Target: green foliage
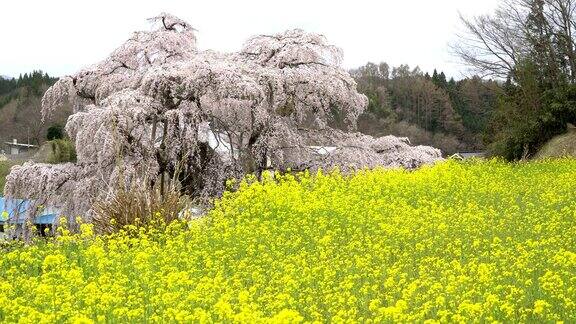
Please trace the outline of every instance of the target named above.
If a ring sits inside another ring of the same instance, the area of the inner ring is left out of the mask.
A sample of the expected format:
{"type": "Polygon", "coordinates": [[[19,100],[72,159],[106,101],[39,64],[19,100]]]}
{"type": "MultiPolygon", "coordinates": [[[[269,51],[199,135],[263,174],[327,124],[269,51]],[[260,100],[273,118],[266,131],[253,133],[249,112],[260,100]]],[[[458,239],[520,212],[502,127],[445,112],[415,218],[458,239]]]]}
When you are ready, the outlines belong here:
{"type": "Polygon", "coordinates": [[[567,124],[576,122],[576,85],[562,83],[550,88],[543,83],[541,72],[537,64],[529,60],[516,67],[515,84],[509,85],[505,94],[500,101],[500,105],[492,121],[491,130],[495,135],[491,140],[490,153],[493,155],[502,156],[509,160],[516,160],[534,156],[544,144],[555,136],[566,132],[567,124]]]}
{"type": "Polygon", "coordinates": [[[43,240],[34,245],[20,246],[0,255],[0,322],[43,322],[161,323],[166,322],[285,323],[302,321],[327,323],[456,322],[544,323],[564,321],[576,322],[575,290],[576,244],[574,213],[576,209],[576,160],[563,159],[510,165],[499,161],[446,162],[412,172],[379,169],[345,176],[338,173],[311,175],[307,174],[266,177],[262,183],[251,180],[239,184],[239,191],[227,193],[205,217],[185,223],[175,222],[165,230],[130,228],[110,236],[95,236],[89,224],[83,224],[79,235],[72,236],[61,228],[62,235],[54,240],[43,240]]]}
{"type": "Polygon", "coordinates": [[[23,90],[29,96],[42,96],[44,87],[53,85],[57,80],[57,78],[50,77],[47,73],[44,73],[40,70],[20,75],[18,79],[6,79],[0,78],[0,109],[12,100],[18,98],[23,90]]]}
{"type": "Polygon", "coordinates": [[[448,87],[448,83],[445,75],[444,72],[440,72],[439,74],[435,68],[431,79],[431,80],[437,87],[443,89],[447,89],[448,87]]]}
{"type": "Polygon", "coordinates": [[[26,161],[20,160],[8,160],[4,161],[0,161],[0,196],[3,195],[4,185],[5,187],[6,182],[6,178],[9,174],[12,167],[14,166],[23,164],[26,161]]]}
{"type": "Polygon", "coordinates": [[[47,73],[44,73],[40,70],[36,71],[36,70],[29,74],[25,72],[24,76],[20,75],[16,83],[17,87],[23,87],[29,90],[33,95],[38,96],[42,96],[42,86],[50,86],[54,84],[57,80],[57,78],[50,77],[47,73]]]}
{"type": "Polygon", "coordinates": [[[18,95],[16,92],[12,92],[4,95],[0,95],[0,109],[18,97],[18,95]]]}
{"type": "Polygon", "coordinates": [[[2,142],[17,138],[19,141],[41,146],[46,141],[47,129],[50,126],[56,124],[64,124],[71,113],[72,109],[70,104],[65,104],[59,109],[45,119],[41,115],[41,101],[44,91],[57,80],[39,72],[22,75],[19,79],[16,79],[7,81],[11,84],[10,92],[4,94],[0,94],[0,138],[2,142]]]}
{"type": "Polygon", "coordinates": [[[369,100],[367,110],[368,112],[373,114],[379,118],[388,118],[393,117],[395,118],[391,103],[391,99],[388,87],[389,81],[389,67],[385,62],[378,65],[373,63],[369,63],[364,66],[352,71],[351,72],[358,83],[358,91],[367,96],[369,100]]]}
{"type": "Polygon", "coordinates": [[[18,83],[17,79],[5,79],[0,77],[0,96],[11,92],[14,90],[18,87],[18,83]]]}
{"type": "Polygon", "coordinates": [[[6,178],[9,173],[11,168],[14,165],[8,161],[0,161],[0,195],[4,194],[3,193],[3,190],[6,182],[6,178]]]}
{"type": "Polygon", "coordinates": [[[52,141],[50,140],[63,139],[64,137],[64,128],[61,124],[56,124],[51,126],[47,129],[47,134],[46,136],[47,140],[52,141]]]}
{"type": "Polygon", "coordinates": [[[50,142],[52,151],[49,157],[48,162],[54,164],[68,162],[76,162],[76,153],[74,143],[68,139],[57,139],[50,142]]]}

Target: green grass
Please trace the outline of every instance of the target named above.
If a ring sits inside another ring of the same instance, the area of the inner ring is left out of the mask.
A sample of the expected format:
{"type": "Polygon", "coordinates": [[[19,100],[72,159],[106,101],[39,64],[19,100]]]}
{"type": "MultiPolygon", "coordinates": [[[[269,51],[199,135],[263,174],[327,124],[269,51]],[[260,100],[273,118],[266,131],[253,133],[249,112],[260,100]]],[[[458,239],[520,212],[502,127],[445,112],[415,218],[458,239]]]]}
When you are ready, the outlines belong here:
{"type": "Polygon", "coordinates": [[[12,166],[18,164],[10,161],[0,161],[0,195],[2,195],[3,189],[5,185],[7,175],[8,175],[12,166]]]}

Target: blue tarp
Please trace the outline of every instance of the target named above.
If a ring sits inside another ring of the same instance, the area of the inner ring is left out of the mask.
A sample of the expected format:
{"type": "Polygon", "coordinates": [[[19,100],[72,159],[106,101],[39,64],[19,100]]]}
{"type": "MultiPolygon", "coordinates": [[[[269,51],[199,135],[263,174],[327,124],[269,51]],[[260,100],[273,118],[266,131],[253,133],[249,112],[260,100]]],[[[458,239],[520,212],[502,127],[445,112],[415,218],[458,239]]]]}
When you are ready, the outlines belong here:
{"type": "Polygon", "coordinates": [[[45,225],[54,224],[57,215],[55,214],[44,214],[46,215],[41,215],[36,218],[35,224],[41,224],[45,225]]]}
{"type": "MultiPolygon", "coordinates": [[[[16,224],[23,224],[26,214],[27,210],[31,207],[31,203],[29,200],[17,199],[12,199],[8,200],[3,197],[0,197],[0,225],[5,223],[16,224]]],[[[38,214],[33,224],[54,224],[57,215],[55,213],[47,211],[40,211],[39,216],[38,214]]]]}

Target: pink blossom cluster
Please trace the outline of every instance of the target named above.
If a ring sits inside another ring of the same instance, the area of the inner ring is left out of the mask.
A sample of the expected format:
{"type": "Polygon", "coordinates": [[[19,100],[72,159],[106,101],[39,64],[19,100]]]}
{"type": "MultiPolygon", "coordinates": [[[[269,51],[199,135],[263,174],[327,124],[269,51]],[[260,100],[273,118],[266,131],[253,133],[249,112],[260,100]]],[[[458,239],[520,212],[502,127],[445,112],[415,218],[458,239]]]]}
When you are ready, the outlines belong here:
{"type": "Polygon", "coordinates": [[[151,19],[154,29],[138,32],[101,62],[61,79],[45,93],[43,100],[43,115],[48,116],[66,101],[73,102],[74,112],[67,122],[66,131],[77,150],[77,162],[55,165],[29,163],[14,168],[8,178],[5,191],[8,196],[29,198],[60,206],[71,221],[79,214],[89,220],[92,204],[135,182],[151,185],[169,178],[178,182],[183,193],[197,197],[210,197],[223,191],[226,178],[237,178],[249,173],[259,174],[266,169],[295,170],[341,167],[345,170],[379,166],[405,167],[412,168],[441,159],[440,151],[429,147],[413,147],[404,139],[388,136],[377,139],[354,132],[357,118],[367,106],[367,97],[357,92],[355,80],[340,66],[343,51],[327,42],[324,36],[299,30],[290,30],[280,34],[255,36],[249,39],[238,53],[221,53],[197,50],[195,31],[189,24],[172,15],[163,13],[151,19]],[[334,148],[319,152],[318,146],[334,148]]]}

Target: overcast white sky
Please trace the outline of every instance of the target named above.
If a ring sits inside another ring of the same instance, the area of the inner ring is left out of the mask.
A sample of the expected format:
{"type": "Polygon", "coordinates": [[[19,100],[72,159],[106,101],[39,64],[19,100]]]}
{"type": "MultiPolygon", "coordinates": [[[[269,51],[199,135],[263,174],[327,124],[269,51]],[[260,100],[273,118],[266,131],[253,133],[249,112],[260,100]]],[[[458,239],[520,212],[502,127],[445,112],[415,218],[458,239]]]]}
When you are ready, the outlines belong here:
{"type": "Polygon", "coordinates": [[[459,11],[466,16],[489,13],[496,7],[498,0],[382,0],[378,1],[360,0],[347,1],[311,0],[269,1],[261,0],[230,1],[220,0],[142,0],[138,1],[128,0],[69,0],[16,0],[1,2],[0,10],[0,75],[15,76],[34,69],[41,69],[52,75],[58,76],[73,73],[83,66],[94,63],[104,58],[115,48],[128,38],[133,31],[149,29],[145,19],[164,11],[171,13],[187,21],[197,29],[200,49],[211,49],[228,52],[238,50],[243,42],[251,35],[276,33],[291,28],[299,28],[324,34],[331,43],[344,49],[344,68],[358,67],[369,61],[377,62],[385,61],[394,66],[401,64],[418,65],[426,72],[436,68],[446,71],[449,76],[460,77],[465,70],[449,52],[448,43],[454,40],[454,34],[461,29],[458,16],[459,11]]]}

